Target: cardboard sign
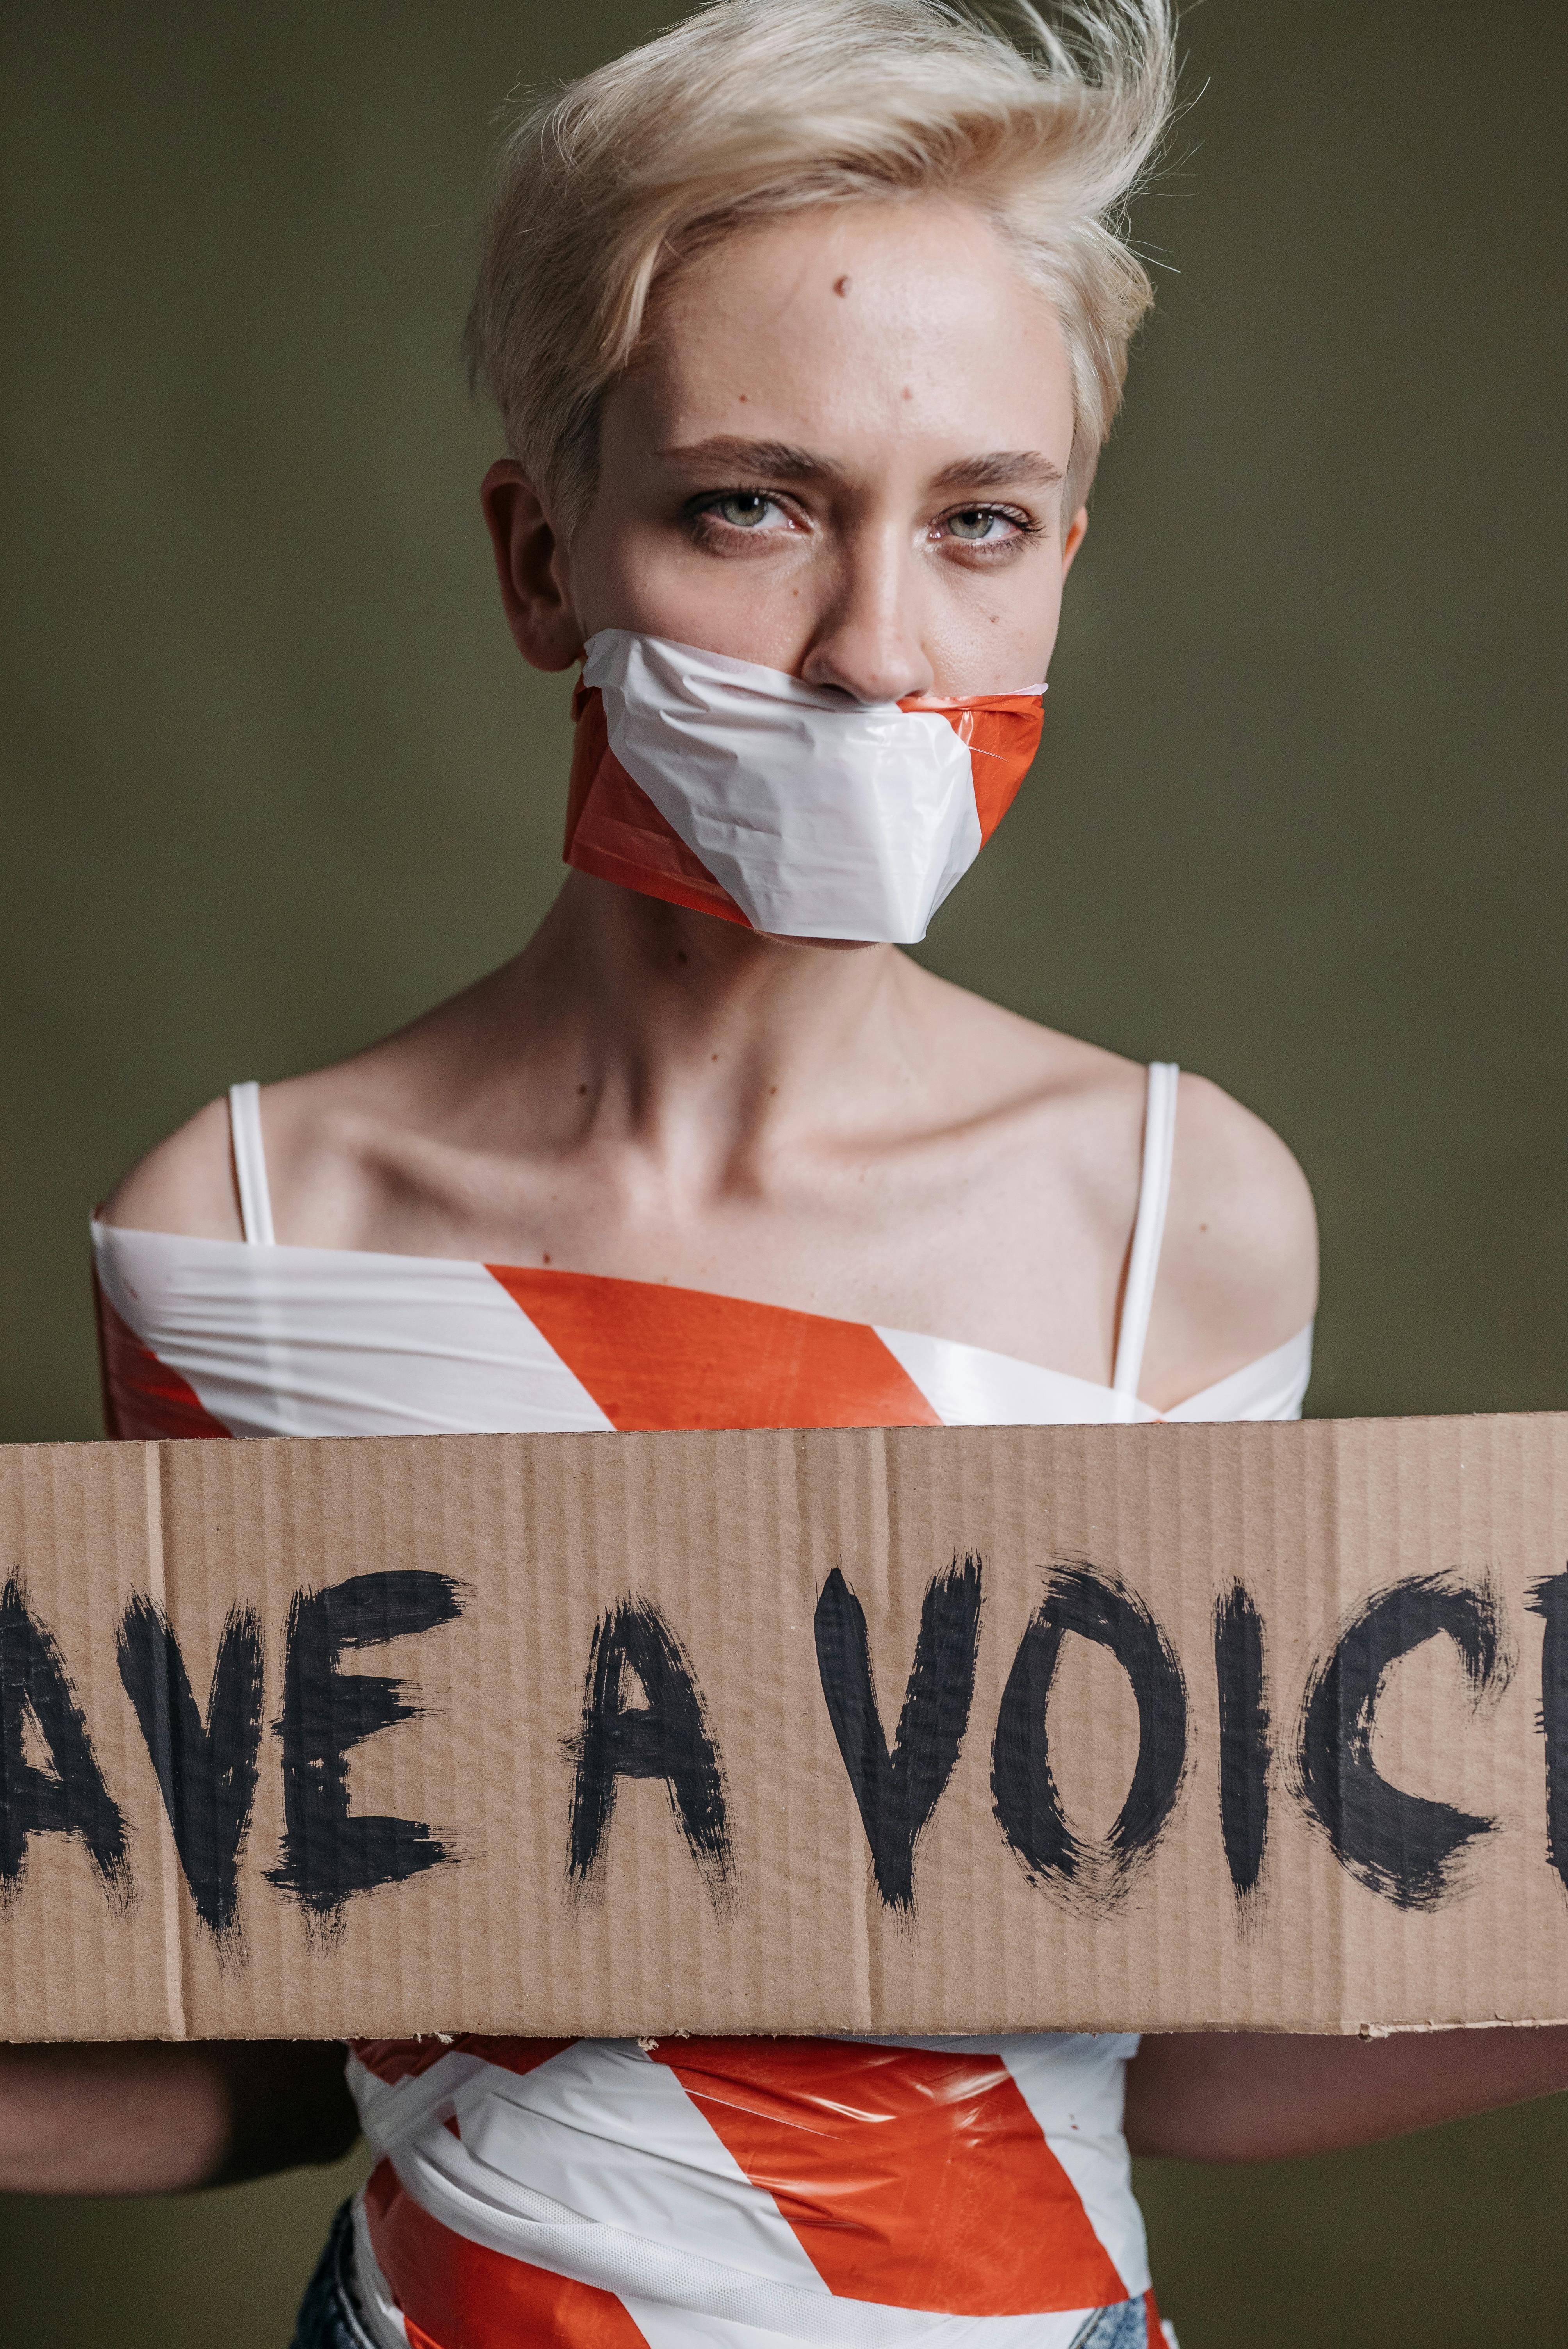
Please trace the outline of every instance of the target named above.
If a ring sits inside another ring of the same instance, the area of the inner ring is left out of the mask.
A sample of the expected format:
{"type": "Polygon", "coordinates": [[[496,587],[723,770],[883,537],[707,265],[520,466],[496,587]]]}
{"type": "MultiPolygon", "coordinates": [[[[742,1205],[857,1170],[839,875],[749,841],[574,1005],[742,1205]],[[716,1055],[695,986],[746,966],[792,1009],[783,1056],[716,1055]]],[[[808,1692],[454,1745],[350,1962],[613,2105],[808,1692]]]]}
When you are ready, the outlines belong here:
{"type": "Polygon", "coordinates": [[[0,1455],[0,2025],[6,2037],[824,2032],[934,2034],[1070,2027],[1348,2029],[1568,2018],[1568,1417],[1301,1424],[567,1435],[15,1447],[0,1455]]]}

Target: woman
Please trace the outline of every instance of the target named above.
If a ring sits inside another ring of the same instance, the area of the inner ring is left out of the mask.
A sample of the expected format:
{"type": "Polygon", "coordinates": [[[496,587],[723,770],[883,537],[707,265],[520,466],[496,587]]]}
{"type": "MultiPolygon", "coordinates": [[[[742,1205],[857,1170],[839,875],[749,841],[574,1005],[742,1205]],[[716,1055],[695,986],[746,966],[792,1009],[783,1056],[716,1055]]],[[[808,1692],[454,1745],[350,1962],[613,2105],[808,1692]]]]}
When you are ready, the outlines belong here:
{"type": "MultiPolygon", "coordinates": [[[[1163,0],[1098,0],[1071,54],[1040,29],[1033,59],[934,0],[728,0],[576,86],[511,141],[490,215],[469,346],[510,438],[482,492],[509,626],[535,667],[582,671],[563,890],[538,936],[503,969],[352,1061],[207,1108],[128,1177],[94,1226],[111,1423],[123,1434],[1294,1416],[1307,1378],[1316,1269],[1310,1195],[1286,1150],[1215,1088],[1030,1025],[933,978],[902,954],[978,850],[1029,764],[1062,594],[1148,283],[1113,223],[1167,117],[1171,58],[1163,0]]],[[[301,2317],[303,2344],[967,2340],[1140,2344],[1160,2337],[1121,2123],[1139,2147],[1228,2158],[1355,2140],[1568,2079],[1562,2033],[1458,2048],[1164,2041],[1080,2036],[888,2045],[849,2041],[362,2044],[348,2075],[378,2167],[335,2235],[301,2317]]],[[[300,2055],[290,2094],[271,2098],[252,2058],[185,2050],[124,2057],[113,2146],[65,2131],[60,2183],[175,2183],[341,2141],[341,2112],[300,2055]],[[252,2135],[232,2155],[224,2095],[252,2135]]],[[[104,2093],[67,2070],[84,2115],[104,2093]]]]}

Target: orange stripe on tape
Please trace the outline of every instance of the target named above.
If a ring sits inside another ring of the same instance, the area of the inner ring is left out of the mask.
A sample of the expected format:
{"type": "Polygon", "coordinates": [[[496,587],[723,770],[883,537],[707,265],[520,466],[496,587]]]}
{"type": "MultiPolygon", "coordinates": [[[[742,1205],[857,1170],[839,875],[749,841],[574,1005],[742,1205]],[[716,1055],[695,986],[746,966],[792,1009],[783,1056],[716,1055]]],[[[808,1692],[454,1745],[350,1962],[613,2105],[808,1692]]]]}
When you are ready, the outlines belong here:
{"type": "Polygon", "coordinates": [[[1017,2086],[999,2057],[820,2040],[716,2039],[659,2044],[654,2059],[667,2064],[748,2178],[770,2194],[832,2293],[898,2306],[976,2316],[1041,2313],[1125,2302],[1126,2289],[1017,2086]]]}
{"type": "Polygon", "coordinates": [[[992,696],[953,704],[913,698],[899,703],[904,710],[929,709],[945,718],[971,751],[971,766],[982,843],[988,840],[1012,802],[1037,753],[1043,727],[1043,707],[1038,696],[992,696]]]}
{"type": "Polygon", "coordinates": [[[750,927],[748,918],[609,750],[601,693],[578,686],[573,709],[577,721],[568,798],[564,861],[577,869],[629,889],[750,927]]]}
{"type": "Polygon", "coordinates": [[[938,1415],[870,1325],[649,1282],[492,1265],[487,1268],[573,1371],[618,1431],[939,1424],[938,1415]]]}
{"type": "Polygon", "coordinates": [[[645,2338],[615,2295],[470,2241],[444,2226],[407,2195],[390,2163],[383,2160],[373,2173],[366,2190],[366,2211],[375,2257],[405,2316],[412,2349],[646,2349],[645,2338]]]}

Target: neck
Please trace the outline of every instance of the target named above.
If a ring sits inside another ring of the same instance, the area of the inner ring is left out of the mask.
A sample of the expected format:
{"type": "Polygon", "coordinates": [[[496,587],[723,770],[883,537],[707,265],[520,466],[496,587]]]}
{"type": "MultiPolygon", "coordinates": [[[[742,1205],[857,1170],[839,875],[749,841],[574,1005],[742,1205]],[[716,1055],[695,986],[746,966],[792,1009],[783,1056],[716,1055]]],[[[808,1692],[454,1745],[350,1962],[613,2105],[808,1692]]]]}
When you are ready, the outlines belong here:
{"type": "Polygon", "coordinates": [[[889,1089],[906,1090],[919,1065],[915,997],[931,983],[909,959],[886,946],[833,947],[780,941],[573,873],[534,939],[501,978],[523,1030],[531,1086],[548,1070],[566,1080],[579,1112],[631,1127],[645,1147],[728,1156],[740,1138],[787,1123],[835,1124],[838,1112],[859,1120],[889,1089]]]}

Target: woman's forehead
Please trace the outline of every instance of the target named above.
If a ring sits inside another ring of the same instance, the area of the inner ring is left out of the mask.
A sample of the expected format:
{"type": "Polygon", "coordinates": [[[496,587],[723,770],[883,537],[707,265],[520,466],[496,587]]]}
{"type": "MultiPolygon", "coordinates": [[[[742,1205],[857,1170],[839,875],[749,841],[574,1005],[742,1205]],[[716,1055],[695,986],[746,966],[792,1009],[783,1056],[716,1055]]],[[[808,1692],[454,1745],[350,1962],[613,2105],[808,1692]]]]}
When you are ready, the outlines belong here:
{"type": "Polygon", "coordinates": [[[823,450],[888,440],[961,451],[1039,450],[1058,467],[1065,465],[1073,433],[1072,380],[1065,345],[1052,308],[987,222],[969,208],[931,202],[857,205],[789,216],[732,235],[690,264],[656,302],[638,362],[612,407],[663,447],[686,448],[723,436],[823,450]]]}

